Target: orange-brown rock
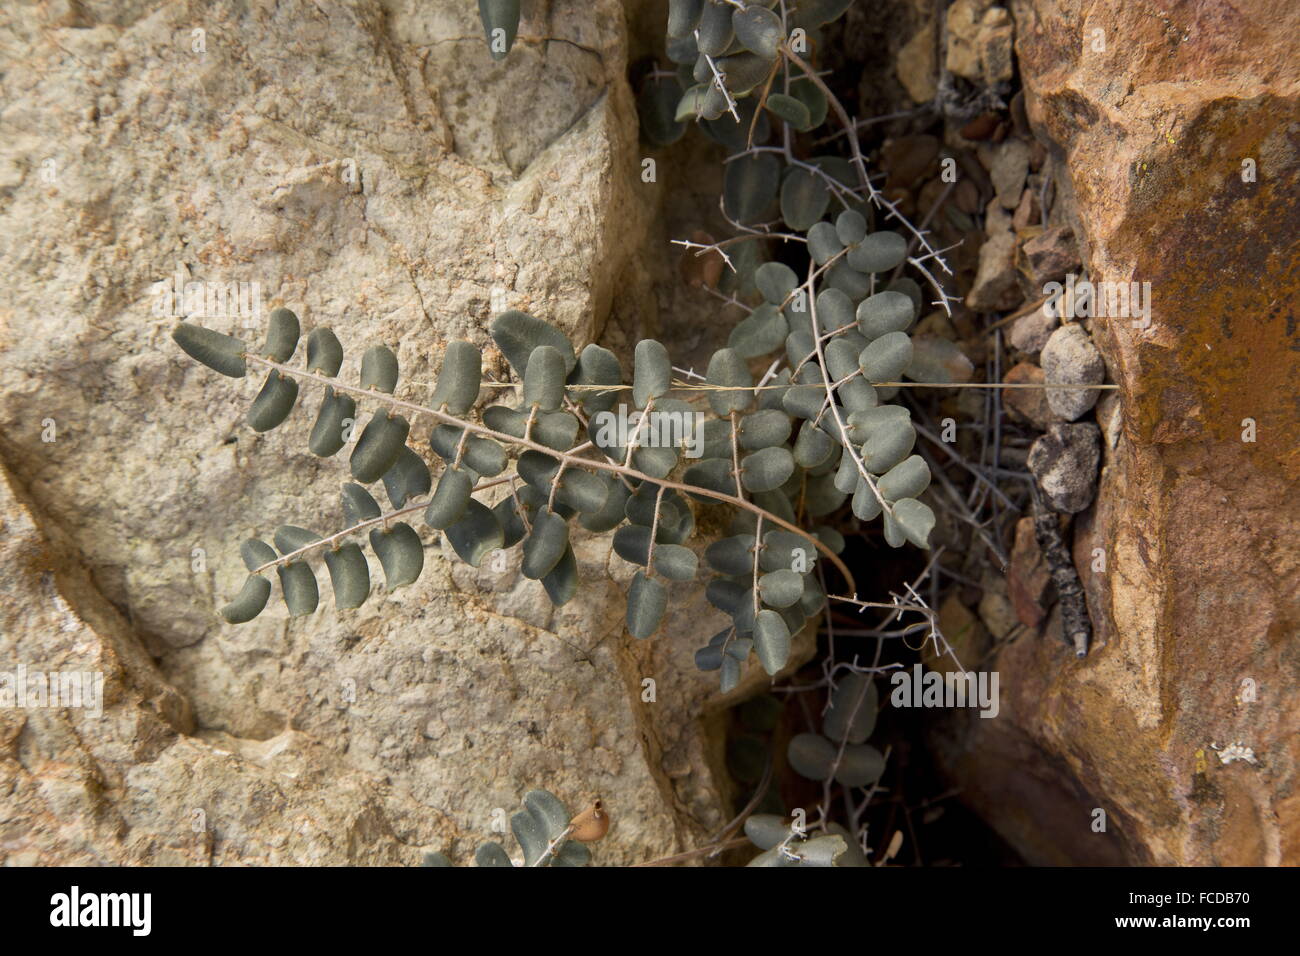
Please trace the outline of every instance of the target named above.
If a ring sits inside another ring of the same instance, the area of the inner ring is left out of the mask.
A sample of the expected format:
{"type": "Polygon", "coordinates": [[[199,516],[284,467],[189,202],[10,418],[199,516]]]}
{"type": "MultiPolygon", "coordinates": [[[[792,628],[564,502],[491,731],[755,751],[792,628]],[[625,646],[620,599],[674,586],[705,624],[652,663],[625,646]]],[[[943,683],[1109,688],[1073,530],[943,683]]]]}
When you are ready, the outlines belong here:
{"type": "Polygon", "coordinates": [[[1017,521],[1008,572],[1008,592],[1017,617],[1024,626],[1037,628],[1047,616],[1048,590],[1051,580],[1050,570],[1035,537],[1033,517],[1025,517],[1017,521]]]}
{"type": "Polygon", "coordinates": [[[1094,5],[1077,0],[1021,0],[1013,5],[1027,117],[1057,158],[1052,173],[1072,189],[1084,263],[1093,281],[1151,282],[1153,308],[1149,328],[1134,328],[1130,319],[1093,319],[1091,329],[1121,390],[1122,427],[1106,454],[1098,504],[1076,519],[1075,558],[1088,592],[1095,632],[1092,653],[1077,663],[1051,634],[1007,644],[993,664],[1001,673],[1002,709],[999,718],[950,724],[941,747],[972,805],[1032,862],[1242,865],[1300,864],[1300,630],[1297,488],[1300,458],[1296,243],[1300,228],[1296,119],[1300,112],[1300,7],[1289,0],[1094,5]],[[1106,830],[1093,830],[1103,810],[1106,830]]]}
{"type": "MultiPolygon", "coordinates": [[[[1027,422],[1043,432],[1056,420],[1047,402],[1045,388],[1012,388],[1004,391],[1002,400],[1009,417],[1027,422]]],[[[1010,368],[1002,380],[1005,384],[1043,386],[1045,379],[1042,369],[1033,363],[1021,362],[1010,368]]]]}

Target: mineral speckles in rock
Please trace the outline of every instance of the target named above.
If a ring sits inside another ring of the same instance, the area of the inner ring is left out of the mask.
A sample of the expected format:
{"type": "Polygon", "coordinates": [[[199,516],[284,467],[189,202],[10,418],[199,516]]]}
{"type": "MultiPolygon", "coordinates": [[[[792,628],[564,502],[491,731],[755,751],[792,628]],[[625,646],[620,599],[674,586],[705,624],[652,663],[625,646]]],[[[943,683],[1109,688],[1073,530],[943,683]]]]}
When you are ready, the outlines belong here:
{"type": "MultiPolygon", "coordinates": [[[[1106,370],[1101,354],[1093,344],[1087,332],[1079,324],[1068,324],[1054,331],[1042,349],[1041,362],[1047,385],[1097,385],[1104,381],[1106,370]]],[[[1066,421],[1075,421],[1095,405],[1100,393],[1096,390],[1080,388],[1048,388],[1047,401],[1053,412],[1066,421]]]]}
{"type": "Polygon", "coordinates": [[[1100,433],[1098,427],[1091,422],[1068,424],[1055,424],[1031,446],[1027,464],[1054,511],[1073,514],[1084,511],[1092,502],[1095,496],[1100,458],[1100,433]]]}

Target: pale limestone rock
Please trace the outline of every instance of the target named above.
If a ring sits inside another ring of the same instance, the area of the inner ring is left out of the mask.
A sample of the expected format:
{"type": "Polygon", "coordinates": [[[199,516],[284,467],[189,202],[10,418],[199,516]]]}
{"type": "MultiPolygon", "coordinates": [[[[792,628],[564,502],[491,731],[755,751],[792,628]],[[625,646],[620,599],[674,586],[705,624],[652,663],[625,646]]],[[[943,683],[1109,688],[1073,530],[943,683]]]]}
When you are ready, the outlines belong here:
{"type": "Polygon", "coordinates": [[[981,621],[996,641],[1005,639],[1020,626],[1014,606],[1009,595],[1008,585],[1006,577],[991,568],[986,568],[981,577],[980,584],[982,594],[978,609],[981,621]]]}
{"type": "MultiPolygon", "coordinates": [[[[1055,330],[1042,348],[1040,362],[1048,385],[1098,385],[1104,381],[1106,373],[1105,363],[1090,336],[1079,323],[1071,323],[1055,330]]],[[[1094,389],[1082,388],[1048,388],[1047,401],[1052,411],[1064,421],[1074,421],[1091,409],[1097,402],[1100,392],[1094,389]]]]}
{"type": "MultiPolygon", "coordinates": [[[[506,371],[485,330],[492,312],[519,307],[557,323],[583,345],[614,315],[616,339],[660,323],[652,283],[668,281],[638,260],[660,261],[664,240],[649,224],[662,194],[642,184],[621,4],[558,2],[527,14],[510,57],[491,61],[472,4],[251,1],[230,22],[195,22],[184,6],[134,4],[107,23],[89,8],[7,10],[0,17],[4,112],[0,148],[0,265],[7,283],[0,319],[0,457],[31,503],[4,502],[5,546],[42,554],[44,535],[61,541],[4,588],[6,659],[104,661],[111,700],[95,725],[60,712],[0,715],[4,761],[23,783],[3,799],[7,853],[45,862],[413,863],[427,846],[464,861],[490,833],[495,807],[514,813],[525,790],[545,786],[574,808],[601,793],[616,823],[595,857],[620,864],[684,849],[723,822],[724,806],[698,716],[716,703],[716,676],[696,673],[691,653],[724,618],[683,587],[658,638],[633,643],[622,634],[622,594],[607,578],[609,539],[578,541],[585,594],[558,611],[512,568],[497,576],[443,559],[429,533],[426,572],[415,586],[336,612],[322,573],[322,609],[291,622],[278,599],[255,623],[229,628],[213,614],[241,585],[240,540],[286,523],[336,529],[345,462],[310,457],[305,442],[320,395],[307,387],[287,424],[259,437],[241,421],[260,382],[224,379],[186,359],[167,335],[175,317],[154,315],[157,281],[258,282],[263,315],[204,316],[202,324],[258,339],[271,306],[292,306],[307,329],[330,324],[348,349],[342,375],[354,377],[364,349],[384,342],[401,356],[401,396],[424,400],[448,339],[462,336],[483,347],[488,374],[506,371]],[[91,622],[64,633],[46,620],[60,601],[91,622]],[[187,819],[204,809],[208,837],[191,833],[187,819]],[[657,681],[657,702],[641,702],[642,679],[657,681]],[[54,443],[41,441],[43,419],[58,425],[54,443]],[[667,754],[690,771],[666,776],[667,754]]],[[[707,324],[688,306],[670,314],[687,327],[707,324]]],[[[737,697],[768,680],[751,667],[737,697]]],[[[429,422],[419,422],[411,442],[425,453],[429,422]]]]}
{"type": "Polygon", "coordinates": [[[978,41],[980,17],[990,4],[985,0],[954,0],[947,12],[947,34],[946,67],[949,71],[966,79],[977,80],[980,76],[978,41]]]}
{"type": "Polygon", "coordinates": [[[998,145],[984,148],[981,153],[991,153],[992,160],[988,168],[997,199],[1004,209],[1014,210],[1019,203],[1029,169],[1031,149],[1029,144],[1023,140],[1011,138],[998,145]]]}
{"type": "Polygon", "coordinates": [[[1001,311],[1015,308],[1023,299],[1016,276],[1015,259],[1018,242],[1016,235],[1008,229],[992,234],[980,248],[977,276],[966,299],[967,306],[976,311],[1001,311]]]}
{"type": "Polygon", "coordinates": [[[1008,341],[1014,348],[1031,355],[1039,353],[1059,324],[1059,317],[1040,306],[1012,322],[1008,331],[1008,341]]]}
{"type": "Polygon", "coordinates": [[[1012,78],[1014,66],[1013,55],[1014,25],[1006,8],[991,5],[991,0],[955,0],[948,9],[946,18],[947,34],[946,67],[950,72],[969,80],[982,83],[987,86],[1008,81],[1012,78]]]}
{"type": "Polygon", "coordinates": [[[1014,37],[1014,27],[1008,11],[1002,7],[991,7],[982,17],[976,41],[978,48],[981,77],[985,85],[991,86],[998,83],[1011,81],[1014,70],[1013,45],[1014,37]]]}
{"type": "Polygon", "coordinates": [[[926,103],[933,99],[937,91],[936,42],[936,31],[935,20],[929,19],[899,51],[896,68],[898,77],[911,99],[917,103],[926,103]]]}

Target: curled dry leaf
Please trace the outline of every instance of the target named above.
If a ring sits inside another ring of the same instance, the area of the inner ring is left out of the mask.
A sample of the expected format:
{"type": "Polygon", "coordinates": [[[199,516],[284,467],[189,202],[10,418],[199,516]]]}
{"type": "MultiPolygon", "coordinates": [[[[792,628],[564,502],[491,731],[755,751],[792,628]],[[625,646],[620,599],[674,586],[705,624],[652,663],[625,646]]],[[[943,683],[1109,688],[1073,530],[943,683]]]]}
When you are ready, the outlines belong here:
{"type": "Polygon", "coordinates": [[[570,838],[579,842],[588,843],[597,841],[604,837],[610,828],[610,817],[601,800],[597,797],[589,807],[574,817],[570,823],[571,830],[570,838]]]}

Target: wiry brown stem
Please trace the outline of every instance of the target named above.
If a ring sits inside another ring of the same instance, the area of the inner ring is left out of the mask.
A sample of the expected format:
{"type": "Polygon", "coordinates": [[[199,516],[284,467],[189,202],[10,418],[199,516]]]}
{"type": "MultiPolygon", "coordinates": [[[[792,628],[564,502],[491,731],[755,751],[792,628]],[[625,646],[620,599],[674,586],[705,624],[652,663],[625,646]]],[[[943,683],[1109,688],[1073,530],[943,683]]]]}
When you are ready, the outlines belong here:
{"type": "Polygon", "coordinates": [[[847,565],[827,546],[811,533],[742,498],[707,488],[650,476],[626,465],[575,456],[569,452],[557,450],[530,439],[521,439],[463,419],[439,410],[398,399],[394,396],[351,385],[335,378],[299,369],[246,352],[244,356],[247,362],[276,370],[301,380],[308,381],[375,400],[394,409],[431,417],[440,422],[457,426],[509,446],[516,446],[542,453],[571,466],[617,474],[636,481],[646,482],[692,495],[726,503],[753,513],[809,541],[837,567],[851,590],[857,588],[853,576],[847,565]]]}
{"type": "Polygon", "coordinates": [[[654,555],[658,528],[660,519],[662,500],[665,489],[661,485],[656,495],[647,551],[646,572],[647,579],[653,577],[654,555]]]}
{"type": "Polygon", "coordinates": [[[784,42],[781,47],[781,54],[799,68],[811,82],[815,84],[826,98],[829,106],[836,114],[844,128],[851,148],[852,162],[872,203],[887,211],[888,217],[897,220],[911,233],[927,255],[917,258],[909,258],[908,262],[918,268],[940,295],[940,302],[946,313],[951,314],[950,298],[932,274],[923,266],[924,258],[934,257],[945,273],[951,274],[951,270],[935,251],[922,231],[916,228],[897,208],[896,203],[889,200],[871,183],[854,123],[838,98],[818,75],[815,70],[784,42]]]}
{"type": "MultiPolygon", "coordinates": [[[[429,500],[423,500],[416,504],[410,505],[382,514],[376,518],[363,520],[347,528],[281,556],[254,569],[249,573],[258,574],[279,566],[291,563],[314,551],[332,547],[337,541],[380,524],[387,530],[390,521],[427,508],[429,500]]],[[[478,484],[473,488],[474,494],[507,482],[512,482],[511,494],[514,495],[513,481],[517,475],[512,474],[507,476],[478,484]]],[[[522,506],[515,495],[516,502],[526,527],[531,528],[524,515],[522,506]]]]}
{"type": "Polygon", "coordinates": [[[733,460],[733,476],[738,497],[743,497],[743,490],[737,430],[737,412],[733,409],[730,413],[731,435],[731,444],[733,460]]]}
{"type": "Polygon", "coordinates": [[[727,849],[732,849],[744,846],[752,846],[751,841],[746,837],[736,837],[730,839],[673,855],[639,863],[630,864],[634,867],[651,867],[666,866],[681,862],[685,862],[703,856],[711,856],[727,849]]]}
{"type": "Polygon", "coordinates": [[[779,70],[780,64],[779,59],[774,62],[765,82],[754,111],[747,135],[747,146],[752,148],[758,118],[766,103],[771,86],[779,70]]]}
{"type": "Polygon", "coordinates": [[[250,574],[258,574],[278,566],[289,564],[314,551],[332,547],[336,543],[353,534],[381,524],[386,525],[389,520],[427,508],[427,501],[419,504],[408,506],[364,521],[281,556],[254,569],[250,574]]]}

